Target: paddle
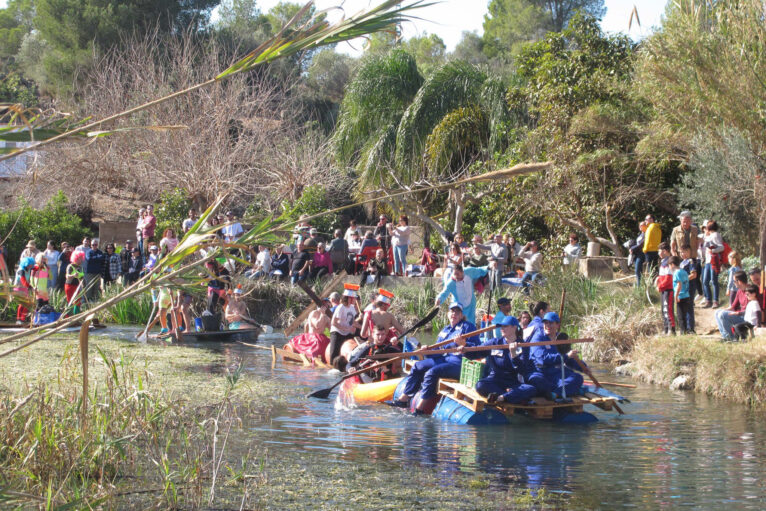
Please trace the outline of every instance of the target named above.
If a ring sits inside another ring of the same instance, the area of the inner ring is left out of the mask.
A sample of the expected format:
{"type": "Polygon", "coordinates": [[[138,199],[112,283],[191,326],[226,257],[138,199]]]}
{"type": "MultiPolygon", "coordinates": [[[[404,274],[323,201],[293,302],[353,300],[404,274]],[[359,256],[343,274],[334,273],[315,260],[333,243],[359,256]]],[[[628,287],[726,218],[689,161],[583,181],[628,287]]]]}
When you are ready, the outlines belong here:
{"type": "Polygon", "coordinates": [[[440,309],[437,305],[429,311],[427,315],[406,331],[399,336],[402,339],[412,332],[418,329],[431,322],[433,318],[437,315],[440,309]]]}
{"type": "MultiPolygon", "coordinates": [[[[576,357],[572,357],[580,368],[582,372],[589,376],[597,388],[602,388],[602,386],[590,370],[579,358],[575,356],[576,357]]],[[[613,402],[612,405],[617,410],[620,415],[624,414],[624,412],[616,402],[613,402]]]]}
{"type": "MultiPolygon", "coordinates": [[[[422,350],[418,352],[411,352],[420,355],[429,355],[455,353],[461,352],[461,353],[485,351],[510,349],[510,345],[495,345],[455,348],[444,350],[422,350]]],[[[584,339],[544,341],[531,343],[516,343],[515,347],[529,347],[551,345],[558,345],[576,343],[594,342],[594,338],[584,338],[584,339]]],[[[397,356],[397,354],[378,354],[367,358],[378,359],[385,359],[397,356]]]]}
{"type": "Polygon", "coordinates": [[[394,354],[390,359],[347,374],[330,387],[318,390],[311,393],[306,396],[308,398],[312,397],[317,398],[324,399],[328,398],[333,389],[347,379],[356,375],[388,365],[394,362],[414,355],[418,355],[422,352],[426,351],[425,348],[435,348],[455,342],[460,339],[464,339],[497,328],[493,325],[486,328],[473,331],[426,347],[422,349],[411,352],[406,352],[399,354],[394,354]]]}

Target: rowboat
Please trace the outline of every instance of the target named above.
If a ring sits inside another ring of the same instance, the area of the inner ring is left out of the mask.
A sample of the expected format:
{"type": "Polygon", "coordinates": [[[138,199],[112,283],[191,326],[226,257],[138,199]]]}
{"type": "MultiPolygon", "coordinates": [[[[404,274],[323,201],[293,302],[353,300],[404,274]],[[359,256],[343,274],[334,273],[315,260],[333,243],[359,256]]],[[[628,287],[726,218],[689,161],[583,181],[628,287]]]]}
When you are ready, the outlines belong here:
{"type": "MultiPolygon", "coordinates": [[[[229,330],[211,331],[205,331],[197,332],[195,331],[183,332],[182,337],[183,342],[255,342],[262,331],[260,328],[252,328],[248,329],[229,330]]],[[[177,341],[177,336],[173,333],[172,338],[177,341]]]]}
{"type": "Polygon", "coordinates": [[[333,369],[331,365],[325,363],[321,358],[313,357],[313,358],[301,353],[297,353],[272,345],[271,349],[272,353],[272,365],[275,365],[278,360],[290,363],[299,364],[308,367],[314,367],[326,369],[333,369]]]}

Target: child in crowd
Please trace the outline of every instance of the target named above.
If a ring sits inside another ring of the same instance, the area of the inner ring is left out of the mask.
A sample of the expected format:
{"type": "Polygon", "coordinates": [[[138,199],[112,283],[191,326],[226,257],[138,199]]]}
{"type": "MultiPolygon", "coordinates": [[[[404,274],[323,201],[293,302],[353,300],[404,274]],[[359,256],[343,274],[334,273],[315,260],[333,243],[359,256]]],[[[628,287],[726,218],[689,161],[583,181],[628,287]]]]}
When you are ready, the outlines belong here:
{"type": "Polygon", "coordinates": [[[735,251],[729,252],[728,261],[730,266],[728,275],[728,279],[726,291],[726,296],[728,296],[730,306],[737,292],[737,288],[734,282],[734,274],[737,272],[742,270],[742,264],[741,255],[735,251]]]}
{"type": "Polygon", "coordinates": [[[681,249],[682,260],[680,266],[688,275],[689,279],[689,292],[692,304],[694,303],[696,292],[698,288],[698,281],[700,274],[699,262],[695,259],[691,259],[691,246],[687,244],[682,246],[681,249]]]}
{"type": "Polygon", "coordinates": [[[673,278],[672,271],[668,263],[668,261],[671,255],[670,250],[670,246],[666,241],[659,244],[658,253],[660,263],[659,274],[655,281],[657,288],[661,295],[662,311],[662,315],[665,335],[671,334],[676,335],[673,294],[673,278]]]}
{"type": "Polygon", "coordinates": [[[694,308],[689,289],[690,285],[689,276],[686,271],[681,268],[681,259],[677,256],[673,256],[668,259],[668,264],[673,273],[673,284],[674,300],[678,307],[678,314],[680,326],[680,333],[683,335],[689,333],[693,334],[695,327],[694,308]]]}
{"type": "Polygon", "coordinates": [[[748,300],[744,316],[744,322],[736,325],[732,328],[735,337],[740,340],[744,340],[753,335],[753,329],[761,325],[761,309],[758,298],[759,288],[753,284],[748,284],[745,290],[748,300]]]}

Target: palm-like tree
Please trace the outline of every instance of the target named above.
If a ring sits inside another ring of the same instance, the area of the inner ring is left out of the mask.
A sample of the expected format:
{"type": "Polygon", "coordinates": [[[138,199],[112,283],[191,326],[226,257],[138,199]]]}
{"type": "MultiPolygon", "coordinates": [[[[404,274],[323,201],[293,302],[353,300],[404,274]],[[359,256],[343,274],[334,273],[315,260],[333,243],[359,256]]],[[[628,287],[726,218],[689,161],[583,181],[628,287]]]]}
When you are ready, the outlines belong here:
{"type": "MultiPolygon", "coordinates": [[[[511,118],[505,99],[505,88],[500,80],[463,61],[452,61],[435,70],[427,79],[423,79],[412,56],[400,49],[394,49],[388,54],[371,58],[364,62],[350,85],[342,103],[335,139],[336,156],[340,164],[354,169],[358,178],[358,191],[362,193],[394,187],[411,187],[426,182],[447,182],[465,177],[475,161],[486,161],[503,146],[502,127],[510,122],[511,118]]],[[[402,199],[405,207],[445,236],[446,231],[429,217],[427,209],[435,204],[422,197],[402,199]]],[[[466,187],[456,187],[452,193],[456,232],[461,227],[463,207],[466,199],[466,187]]]]}

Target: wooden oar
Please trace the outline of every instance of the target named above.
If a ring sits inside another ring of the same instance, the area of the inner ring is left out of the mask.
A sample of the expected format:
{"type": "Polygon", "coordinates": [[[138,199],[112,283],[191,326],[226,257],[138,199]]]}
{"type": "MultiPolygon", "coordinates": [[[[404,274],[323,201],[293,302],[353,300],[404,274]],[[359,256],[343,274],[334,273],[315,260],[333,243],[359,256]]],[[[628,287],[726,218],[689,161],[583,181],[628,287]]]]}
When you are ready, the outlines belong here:
{"type": "MultiPolygon", "coordinates": [[[[637,388],[637,386],[633,384],[618,383],[612,382],[600,382],[601,386],[611,386],[615,387],[632,388],[637,388]]],[[[587,384],[591,384],[596,385],[596,382],[592,381],[587,381],[587,380],[583,383],[587,384]]]]}
{"type": "MultiPolygon", "coordinates": [[[[463,352],[461,353],[510,349],[511,346],[507,344],[505,345],[494,345],[467,347],[442,350],[435,350],[431,349],[412,353],[416,353],[419,355],[436,355],[463,352]]],[[[574,339],[547,341],[543,341],[532,343],[516,343],[514,347],[528,347],[577,343],[593,342],[594,338],[585,338],[583,339],[574,339]]],[[[380,359],[390,358],[398,354],[378,354],[367,358],[380,359]]],[[[491,328],[497,328],[494,324],[491,328]]]]}
{"type": "MultiPolygon", "coordinates": [[[[590,370],[580,359],[576,357],[572,357],[580,368],[582,372],[589,376],[597,388],[603,388],[599,381],[596,378],[590,370]]],[[[616,401],[612,403],[613,407],[617,410],[620,415],[624,414],[624,412],[619,405],[618,405],[616,401]]]]}
{"type": "Polygon", "coordinates": [[[460,339],[465,339],[496,328],[497,326],[493,325],[486,328],[473,331],[423,348],[423,349],[410,352],[406,352],[399,354],[394,354],[392,358],[357,371],[349,373],[340,378],[336,383],[329,387],[315,391],[306,396],[323,399],[328,398],[333,389],[339,385],[345,380],[356,375],[385,366],[402,359],[412,356],[416,356],[423,352],[428,348],[434,348],[455,342],[460,339]]]}

